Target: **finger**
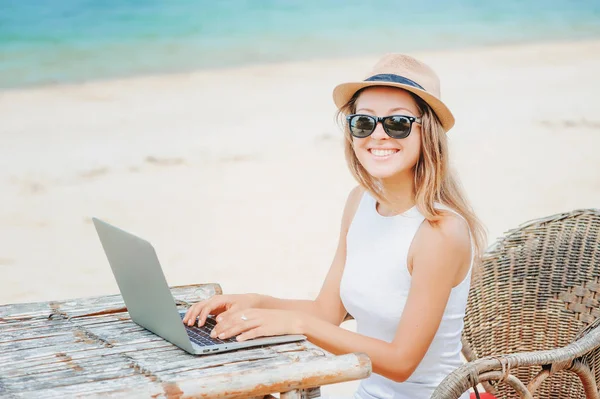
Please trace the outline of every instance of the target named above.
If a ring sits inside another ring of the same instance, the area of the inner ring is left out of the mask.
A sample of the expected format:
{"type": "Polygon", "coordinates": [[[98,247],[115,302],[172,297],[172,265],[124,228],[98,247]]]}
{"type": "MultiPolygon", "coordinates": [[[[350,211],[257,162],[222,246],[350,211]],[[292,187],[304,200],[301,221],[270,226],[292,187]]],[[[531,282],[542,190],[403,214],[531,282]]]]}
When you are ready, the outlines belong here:
{"type": "Polygon", "coordinates": [[[262,328],[260,327],[256,327],[258,328],[251,329],[244,332],[238,335],[236,338],[237,341],[240,342],[260,337],[265,336],[265,335],[262,328]]]}
{"type": "Polygon", "coordinates": [[[185,315],[184,313],[184,317],[182,319],[183,323],[186,323],[188,315],[190,312],[191,307],[187,309],[185,315]]]}
{"type": "Polygon", "coordinates": [[[217,323],[215,329],[214,327],[215,334],[213,334],[213,338],[222,332],[227,330],[242,321],[261,319],[260,314],[258,314],[252,309],[248,309],[241,311],[240,310],[236,311],[231,309],[220,314],[216,319],[217,323]]]}
{"type": "Polygon", "coordinates": [[[223,301],[221,298],[217,298],[213,297],[206,303],[199,314],[198,324],[199,326],[203,326],[207,318],[211,313],[214,309],[221,307],[223,303],[223,301]]]}
{"type": "Polygon", "coordinates": [[[246,322],[250,320],[250,318],[244,315],[242,311],[228,311],[223,313],[217,317],[217,323],[211,332],[211,337],[215,338],[224,332],[229,330],[239,323],[246,322]]]}
{"type": "Polygon", "coordinates": [[[220,333],[227,330],[232,327],[235,323],[232,318],[231,315],[224,317],[220,315],[216,318],[216,322],[217,321],[215,326],[212,330],[210,335],[212,338],[216,338],[220,333]]]}
{"type": "MultiPolygon", "coordinates": [[[[231,308],[219,314],[216,318],[217,323],[223,322],[224,320],[233,319],[239,311],[238,312],[237,307],[232,306],[231,308]]],[[[239,317],[241,317],[241,313],[240,312],[239,317]]]]}
{"type": "Polygon", "coordinates": [[[190,319],[192,312],[193,314],[194,308],[199,304],[192,304],[187,310],[182,320],[185,324],[190,319]]]}
{"type": "MultiPolygon", "coordinates": [[[[249,320],[245,321],[241,320],[230,327],[224,330],[215,333],[213,338],[226,339],[240,334],[246,331],[254,329],[261,325],[261,322],[258,320],[249,320]]],[[[211,336],[213,335],[211,332],[211,336]]]]}
{"type": "Polygon", "coordinates": [[[200,302],[192,306],[188,312],[186,323],[190,326],[194,325],[198,316],[207,304],[207,300],[200,302]]]}

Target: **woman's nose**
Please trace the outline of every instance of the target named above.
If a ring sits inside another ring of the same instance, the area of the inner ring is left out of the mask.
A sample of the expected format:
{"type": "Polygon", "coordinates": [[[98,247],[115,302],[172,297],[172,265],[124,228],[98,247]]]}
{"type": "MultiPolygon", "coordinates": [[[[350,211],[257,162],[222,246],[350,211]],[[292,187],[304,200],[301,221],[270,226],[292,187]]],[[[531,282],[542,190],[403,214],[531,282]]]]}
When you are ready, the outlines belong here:
{"type": "Polygon", "coordinates": [[[377,123],[376,127],[371,136],[374,139],[381,140],[389,138],[387,134],[384,130],[382,123],[377,123]]]}

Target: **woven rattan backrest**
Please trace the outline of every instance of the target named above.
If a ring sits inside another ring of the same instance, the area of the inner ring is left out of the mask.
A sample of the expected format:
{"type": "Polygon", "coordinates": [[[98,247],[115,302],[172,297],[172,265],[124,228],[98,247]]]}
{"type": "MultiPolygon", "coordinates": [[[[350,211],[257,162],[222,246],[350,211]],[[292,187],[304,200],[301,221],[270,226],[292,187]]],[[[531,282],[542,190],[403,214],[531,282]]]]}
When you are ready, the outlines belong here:
{"type": "MultiPolygon", "coordinates": [[[[482,357],[519,352],[552,349],[564,346],[570,343],[580,331],[600,316],[600,210],[579,210],[530,222],[508,233],[486,252],[479,275],[473,281],[469,299],[463,337],[464,353],[468,360],[474,360],[482,357]]],[[[580,398],[583,394],[580,382],[572,373],[562,372],[555,375],[544,383],[535,396],[541,398],[580,398]]],[[[537,367],[511,372],[526,383],[541,370],[537,367]]],[[[497,398],[517,398],[516,394],[504,384],[499,384],[497,398]]],[[[596,371],[600,370],[600,365],[596,365],[596,371]]]]}

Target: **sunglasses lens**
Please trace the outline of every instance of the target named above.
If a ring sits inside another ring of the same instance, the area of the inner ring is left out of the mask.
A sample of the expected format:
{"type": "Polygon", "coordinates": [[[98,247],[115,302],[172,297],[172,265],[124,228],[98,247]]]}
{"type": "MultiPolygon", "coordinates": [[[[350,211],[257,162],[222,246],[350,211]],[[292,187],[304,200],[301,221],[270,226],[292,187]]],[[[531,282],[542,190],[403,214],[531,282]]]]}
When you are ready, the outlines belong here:
{"type": "Polygon", "coordinates": [[[408,137],[410,133],[411,127],[411,122],[408,118],[401,116],[392,116],[384,121],[384,127],[387,133],[393,138],[399,139],[408,137]]]}
{"type": "Polygon", "coordinates": [[[376,121],[371,117],[364,115],[356,115],[350,118],[349,123],[350,131],[353,136],[360,138],[364,138],[369,136],[374,130],[376,121]]]}

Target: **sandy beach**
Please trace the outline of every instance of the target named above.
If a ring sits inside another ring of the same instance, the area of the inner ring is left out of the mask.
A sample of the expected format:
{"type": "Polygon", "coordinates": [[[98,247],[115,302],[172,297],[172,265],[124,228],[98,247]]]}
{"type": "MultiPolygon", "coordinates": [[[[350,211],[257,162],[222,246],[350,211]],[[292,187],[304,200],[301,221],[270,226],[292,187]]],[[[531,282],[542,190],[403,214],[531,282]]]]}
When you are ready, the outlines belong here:
{"type": "MultiPolygon", "coordinates": [[[[89,217],[97,216],[150,240],[155,246],[170,285],[210,282],[220,282],[225,292],[259,292],[282,297],[313,298],[319,290],[334,253],[345,196],[355,184],[345,167],[341,132],[335,124],[331,90],[340,81],[362,78],[377,57],[271,65],[0,91],[0,304],[111,294],[119,292],[89,217]]],[[[578,208],[600,207],[600,115],[596,96],[600,91],[600,40],[476,48],[447,52],[413,53],[440,73],[443,95],[458,120],[450,135],[452,161],[475,208],[488,230],[490,244],[503,232],[531,219],[578,208]]],[[[352,392],[353,383],[323,390],[332,393],[352,392]]]]}

